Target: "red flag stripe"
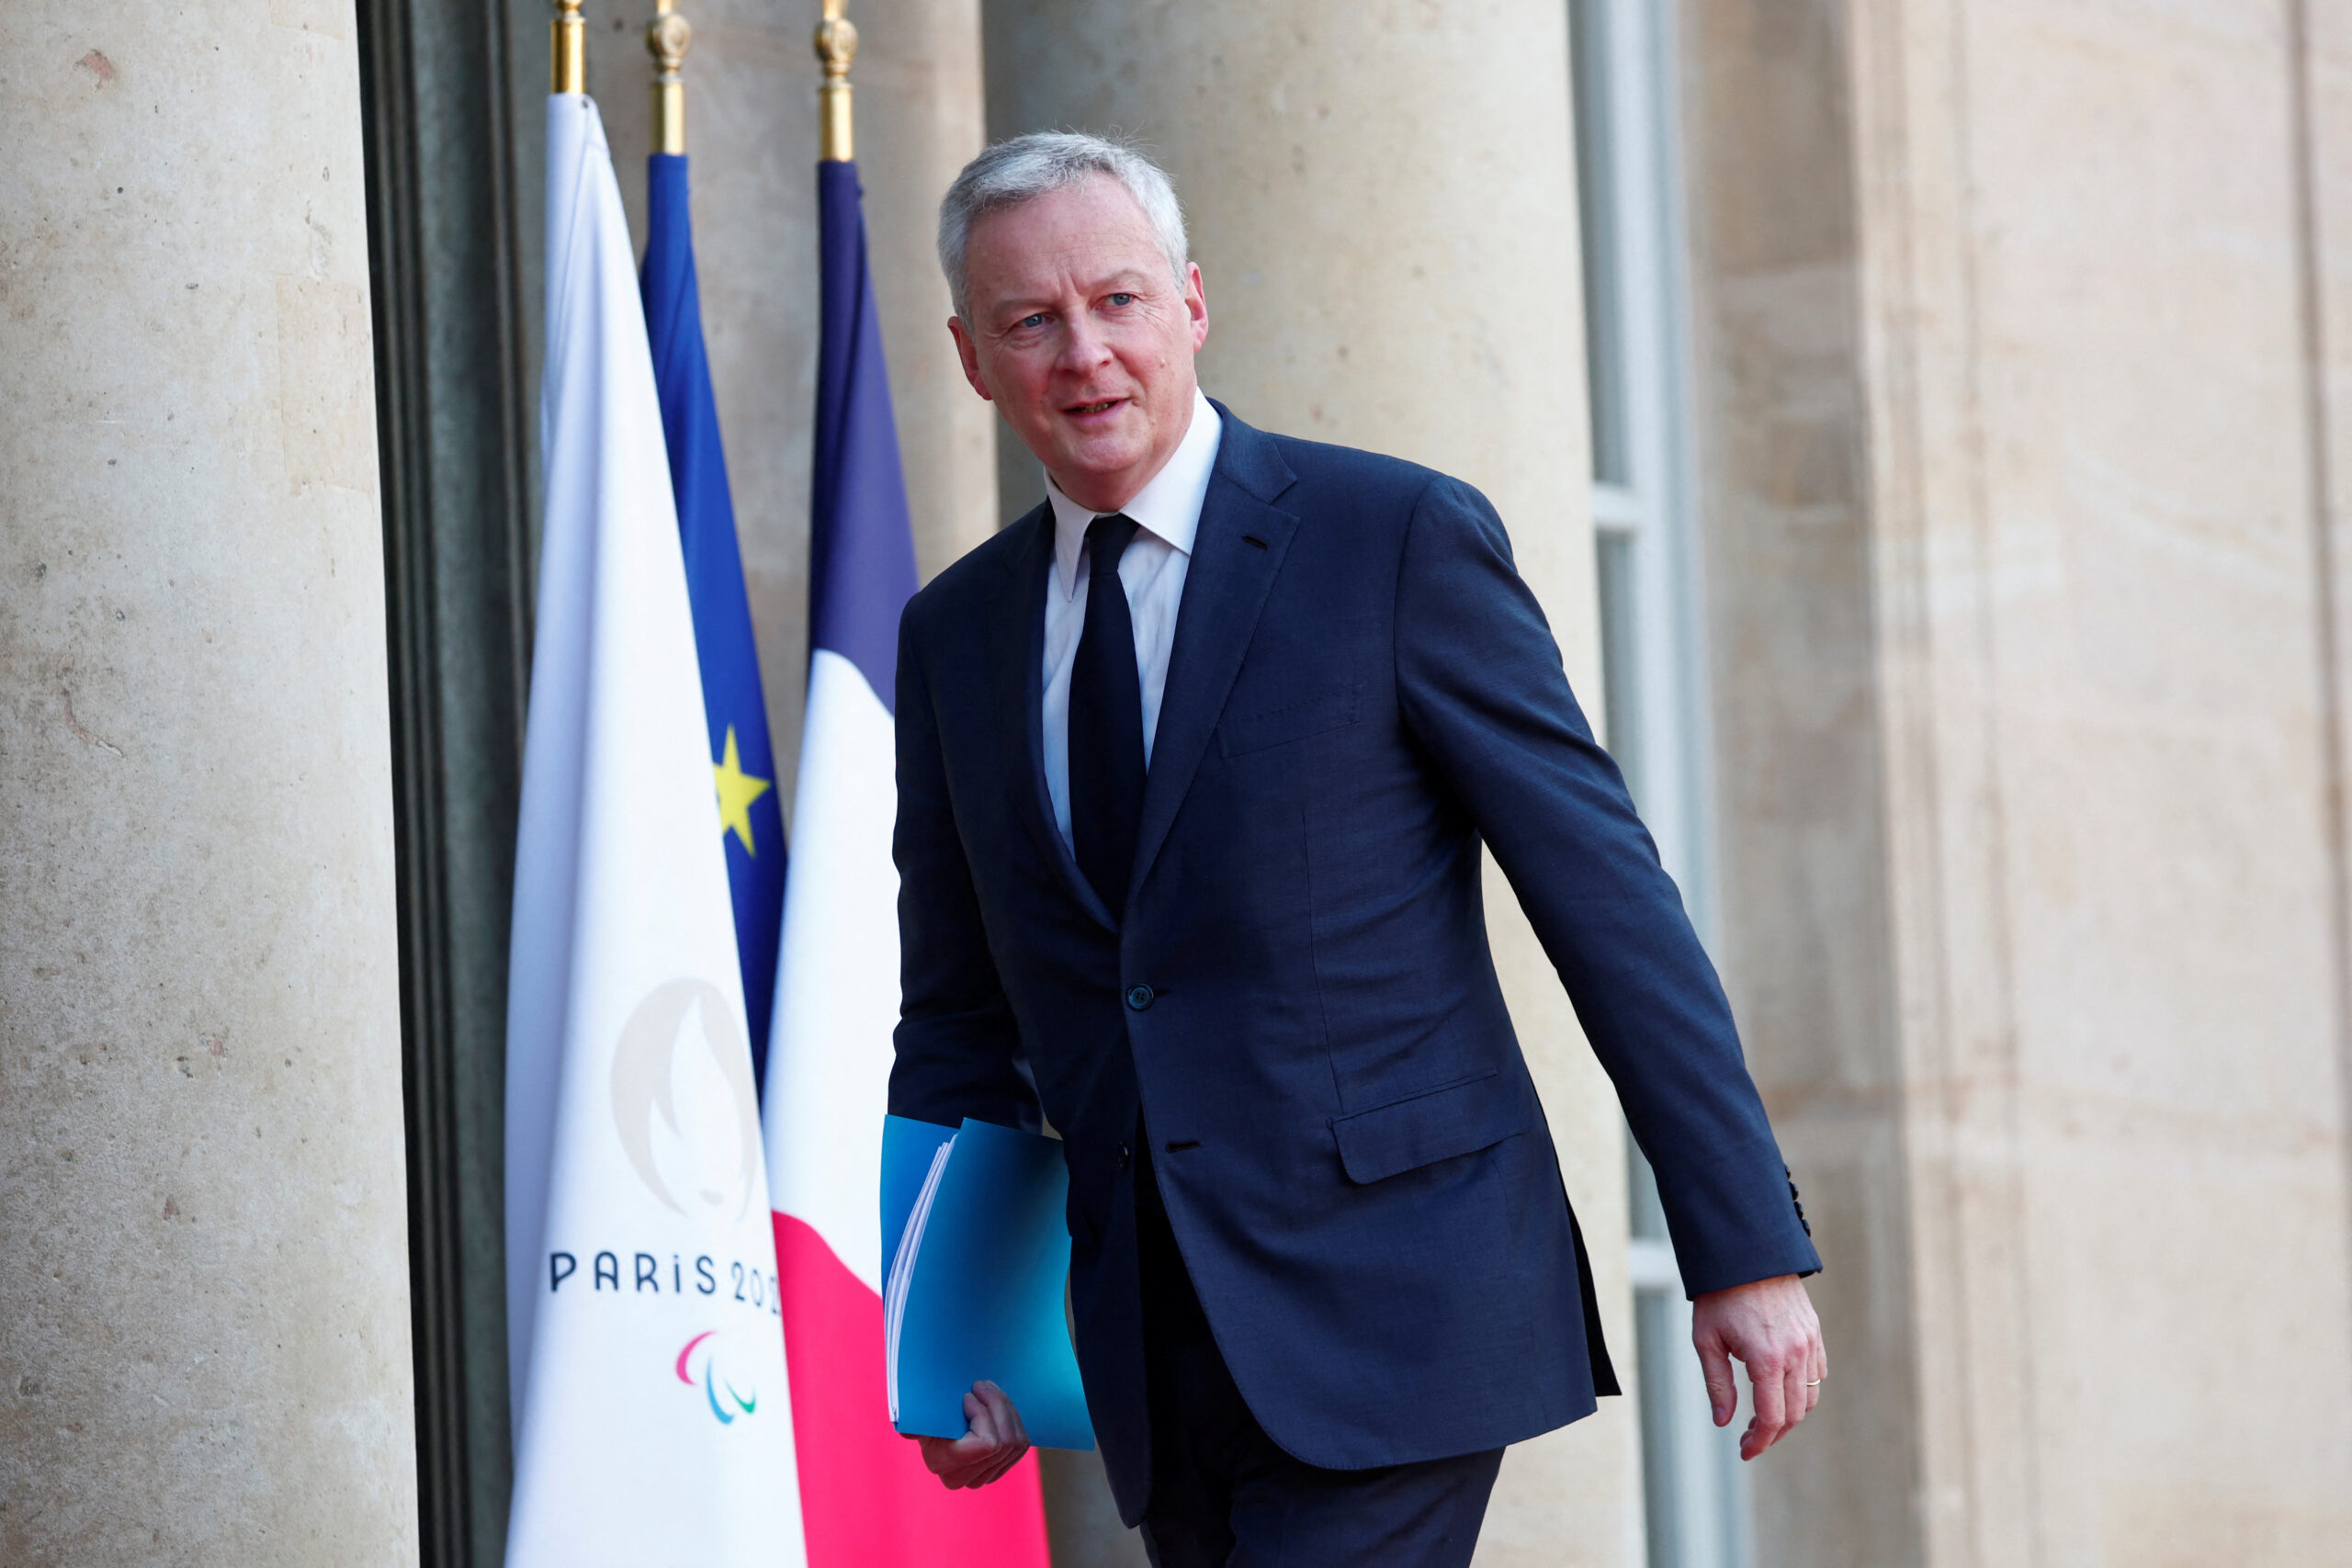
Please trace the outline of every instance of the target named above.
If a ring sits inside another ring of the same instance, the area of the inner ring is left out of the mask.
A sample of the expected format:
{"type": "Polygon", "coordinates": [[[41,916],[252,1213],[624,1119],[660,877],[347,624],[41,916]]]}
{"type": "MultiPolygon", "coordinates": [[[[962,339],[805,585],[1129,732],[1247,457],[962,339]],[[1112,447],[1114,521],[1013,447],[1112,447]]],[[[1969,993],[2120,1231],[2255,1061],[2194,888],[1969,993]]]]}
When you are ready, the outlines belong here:
{"type": "Polygon", "coordinates": [[[924,1568],[953,1562],[969,1568],[1038,1568],[1049,1561],[1040,1483],[1034,1453],[1001,1480],[978,1491],[950,1492],[923,1466],[916,1443],[899,1436],[888,1422],[882,1300],[841,1262],[815,1228],[778,1212],[774,1224],[808,1568],[924,1568]]]}

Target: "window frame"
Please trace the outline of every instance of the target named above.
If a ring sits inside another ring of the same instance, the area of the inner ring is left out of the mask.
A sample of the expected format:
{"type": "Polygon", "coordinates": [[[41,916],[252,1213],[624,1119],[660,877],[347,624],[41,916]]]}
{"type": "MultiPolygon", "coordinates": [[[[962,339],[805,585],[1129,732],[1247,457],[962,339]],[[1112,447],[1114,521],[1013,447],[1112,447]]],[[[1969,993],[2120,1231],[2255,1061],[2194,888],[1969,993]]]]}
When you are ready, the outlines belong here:
{"type": "MultiPolygon", "coordinates": [[[[1696,525],[1687,247],[1675,93],[1676,9],[1671,0],[1568,0],[1583,249],[1597,589],[1601,622],[1604,733],[1702,941],[1713,937],[1714,852],[1702,567],[1696,525]]],[[[1634,1292],[1645,1547],[1649,1568],[1750,1568],[1755,1560],[1752,1497],[1736,1447],[1748,1401],[1725,1429],[1712,1427],[1702,1370],[1690,1346],[1690,1314],[1649,1166],[1629,1134],[1629,1272],[1634,1292]]]]}

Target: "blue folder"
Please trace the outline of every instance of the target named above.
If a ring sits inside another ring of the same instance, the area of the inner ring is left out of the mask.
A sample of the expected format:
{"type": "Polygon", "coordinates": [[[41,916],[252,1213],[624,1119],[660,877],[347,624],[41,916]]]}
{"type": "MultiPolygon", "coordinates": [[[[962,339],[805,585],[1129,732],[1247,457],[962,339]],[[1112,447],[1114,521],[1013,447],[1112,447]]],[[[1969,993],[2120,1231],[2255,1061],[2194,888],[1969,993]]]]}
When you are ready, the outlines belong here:
{"type": "Polygon", "coordinates": [[[1012,1399],[1035,1446],[1091,1450],[1094,1443],[1064,1307],[1070,1247],[1066,1222],[1067,1169],[1058,1140],[969,1120],[956,1129],[890,1115],[885,1122],[880,1197],[886,1269],[886,1328],[892,1419],[900,1434],[961,1438],[968,1428],[961,1401],[978,1381],[994,1381],[1012,1399]]]}

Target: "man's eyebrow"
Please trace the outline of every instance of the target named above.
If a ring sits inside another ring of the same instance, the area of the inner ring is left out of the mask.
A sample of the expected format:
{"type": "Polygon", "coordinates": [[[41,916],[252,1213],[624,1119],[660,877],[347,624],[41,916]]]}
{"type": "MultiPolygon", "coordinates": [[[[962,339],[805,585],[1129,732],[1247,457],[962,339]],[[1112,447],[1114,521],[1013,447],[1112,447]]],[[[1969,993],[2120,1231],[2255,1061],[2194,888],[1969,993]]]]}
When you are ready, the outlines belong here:
{"type": "MultiPolygon", "coordinates": [[[[1081,292],[1090,296],[1109,292],[1134,292],[1161,275],[1148,267],[1126,267],[1081,286],[1081,292]]],[[[1017,322],[1031,314],[1053,310],[1058,302],[1056,297],[1044,296],[1024,298],[1016,296],[1001,301],[989,311],[991,319],[1001,322],[1017,322]]]]}

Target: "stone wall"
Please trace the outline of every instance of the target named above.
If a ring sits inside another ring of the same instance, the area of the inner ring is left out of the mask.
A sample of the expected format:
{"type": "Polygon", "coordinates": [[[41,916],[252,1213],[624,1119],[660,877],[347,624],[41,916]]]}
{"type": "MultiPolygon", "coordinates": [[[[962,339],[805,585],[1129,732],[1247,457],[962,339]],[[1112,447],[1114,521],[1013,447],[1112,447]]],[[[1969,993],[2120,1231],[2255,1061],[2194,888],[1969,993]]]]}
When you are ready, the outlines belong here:
{"type": "Polygon", "coordinates": [[[1768,1563],[2316,1563],[2352,1562],[2345,1476],[2352,1473],[2352,1227],[2346,1181],[2339,627],[2325,573],[2341,425],[2326,372],[2339,358],[2345,184],[2297,101],[2341,123],[2344,39],[2323,28],[2306,48],[2298,6],[2217,0],[2163,9],[1965,0],[1906,7],[1700,0],[1689,6],[1711,501],[1730,966],[1761,1079],[1823,1227],[1832,1397],[1758,1482],[1768,1563]]]}
{"type": "Polygon", "coordinates": [[[1751,1467],[1762,1561],[1826,1568],[1886,1568],[1920,1562],[1911,1258],[1913,1221],[1884,864],[1887,851],[1865,368],[1860,356],[1848,41],[1840,1],[1685,0],[1680,81],[1690,256],[1698,460],[1716,784],[1718,953],[1755,1073],[1803,1194],[1826,1269],[1808,1284],[1825,1325],[1832,1368],[1823,1404],[1794,1436],[1751,1467]]]}
{"type": "Polygon", "coordinates": [[[0,19],[0,1561],[32,1563],[396,1564],[415,1561],[416,1529],[382,570],[356,63],[350,6],[322,0],[195,9],[136,0],[97,14],[10,6],[0,19]]]}

